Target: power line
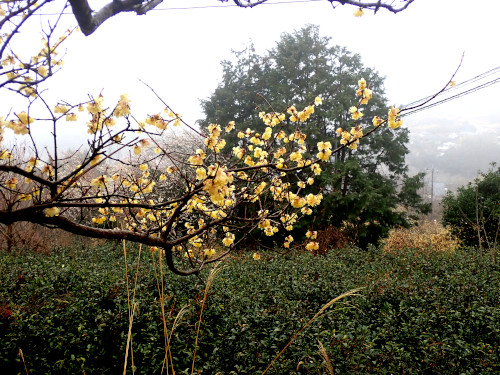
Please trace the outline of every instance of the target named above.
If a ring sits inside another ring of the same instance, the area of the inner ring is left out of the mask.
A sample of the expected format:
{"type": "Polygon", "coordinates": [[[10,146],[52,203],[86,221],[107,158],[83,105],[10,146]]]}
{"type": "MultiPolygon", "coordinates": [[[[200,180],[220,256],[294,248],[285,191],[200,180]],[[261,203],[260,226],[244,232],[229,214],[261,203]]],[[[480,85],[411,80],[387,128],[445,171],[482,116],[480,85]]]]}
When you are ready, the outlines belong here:
{"type": "MultiPolygon", "coordinates": [[[[188,10],[205,9],[209,9],[238,8],[242,8],[235,4],[221,4],[217,5],[190,6],[182,7],[176,7],[154,8],[147,13],[155,11],[171,11],[188,10]]],[[[271,5],[285,5],[302,3],[319,2],[325,2],[325,0],[283,0],[281,1],[269,2],[269,1],[261,4],[258,6],[271,5]]],[[[37,15],[46,16],[69,15],[73,15],[73,12],[69,11],[70,12],[52,13],[36,13],[37,15]]]]}
{"type": "MultiPolygon", "coordinates": [[[[435,97],[437,98],[457,92],[454,94],[446,97],[437,101],[432,102],[410,110],[401,114],[401,116],[407,116],[445,103],[459,98],[468,95],[496,84],[500,82],[500,76],[495,77],[484,82],[485,79],[495,74],[500,74],[500,66],[499,66],[462,82],[453,87],[448,88],[437,96],[435,97]],[[474,86],[467,88],[473,84],[474,84],[474,86]]],[[[428,96],[401,107],[402,112],[405,108],[414,107],[431,99],[434,96],[428,96]]]]}

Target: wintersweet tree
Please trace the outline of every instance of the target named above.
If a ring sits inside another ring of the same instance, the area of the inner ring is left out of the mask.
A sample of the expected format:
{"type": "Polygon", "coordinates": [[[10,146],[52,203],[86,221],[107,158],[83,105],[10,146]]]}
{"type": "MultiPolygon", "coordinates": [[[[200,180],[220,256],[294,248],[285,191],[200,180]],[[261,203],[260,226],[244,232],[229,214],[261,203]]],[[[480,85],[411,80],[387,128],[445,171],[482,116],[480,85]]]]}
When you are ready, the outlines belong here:
{"type": "MultiPolygon", "coordinates": [[[[48,28],[40,51],[22,59],[13,49],[12,39],[41,3],[14,1],[2,6],[4,17],[2,24],[2,90],[10,90],[24,98],[25,105],[5,113],[0,121],[0,135],[8,132],[13,141],[0,143],[0,223],[7,226],[17,222],[29,222],[89,237],[132,241],[144,244],[165,257],[168,267],[177,274],[186,275],[196,273],[206,265],[220,259],[237,247],[239,242],[252,231],[260,231],[270,238],[277,233],[290,231],[302,218],[313,214],[322,199],[322,194],[304,193],[306,186],[313,183],[332,156],[359,143],[363,138],[384,126],[397,127],[401,125],[400,112],[397,108],[388,109],[386,116],[373,119],[374,127],[367,132],[359,122],[358,112],[375,94],[364,79],[359,79],[357,100],[349,112],[351,126],[344,131],[349,134],[336,148],[330,142],[319,139],[309,145],[303,131],[304,125],[322,102],[319,96],[300,108],[290,106],[282,112],[262,111],[259,115],[265,129],[261,132],[249,128],[237,134],[244,142],[226,155],[221,152],[226,146],[226,137],[234,131],[235,121],[228,121],[223,124],[212,123],[200,130],[184,122],[181,116],[159,98],[159,107],[144,119],[133,116],[133,100],[126,95],[107,100],[99,94],[79,103],[64,102],[49,103],[41,87],[60,65],[57,53],[67,33],[55,41],[55,23],[48,28]],[[87,149],[71,154],[61,152],[58,142],[58,131],[66,122],[84,122],[88,132],[87,149]],[[188,129],[199,141],[194,151],[166,145],[162,140],[176,125],[188,129]],[[50,123],[52,138],[51,146],[42,146],[33,134],[33,129],[40,123],[50,123]],[[239,209],[250,205],[256,208],[249,213],[239,209]]],[[[312,251],[318,248],[312,230],[305,248],[312,251]]],[[[282,245],[289,248],[294,240],[289,234],[282,245]]]]}
{"type": "MultiPolygon", "coordinates": [[[[249,129],[240,136],[248,141],[244,146],[233,148],[233,158],[223,158],[221,152],[226,144],[224,137],[234,129],[234,122],[221,125],[211,124],[201,132],[191,128],[200,138],[200,146],[191,156],[161,147],[160,140],[170,127],[182,125],[182,119],[167,106],[163,111],[139,121],[134,119],[130,100],[125,94],[112,105],[107,105],[101,95],[83,103],[46,105],[46,118],[35,118],[28,112],[15,113],[1,123],[2,127],[30,140],[30,154],[18,158],[14,149],[1,148],[0,191],[3,197],[0,213],[0,222],[7,225],[21,220],[59,228],[77,234],[98,238],[130,240],[151,246],[152,251],[160,249],[165,255],[169,269],[180,274],[190,274],[221,258],[237,246],[236,235],[258,230],[269,236],[291,229],[304,216],[311,215],[322,199],[322,194],[302,194],[303,187],[321,173],[323,163],[335,153],[353,142],[359,142],[363,135],[361,129],[345,144],[334,150],[329,142],[319,142],[313,147],[306,144],[301,128],[321,102],[319,97],[304,109],[288,108],[287,113],[260,113],[267,129],[261,134],[249,129]],[[67,121],[74,121],[79,117],[86,117],[90,141],[88,152],[82,157],[78,154],[64,158],[60,155],[55,136],[52,150],[43,153],[29,134],[38,121],[50,121],[55,131],[67,121]],[[239,206],[251,204],[259,209],[251,215],[240,214],[239,206]],[[173,179],[182,188],[175,194],[170,194],[169,184],[173,179]]],[[[310,250],[317,249],[317,243],[311,241],[305,247],[310,250]]],[[[45,101],[41,93],[35,100],[45,101]]],[[[294,240],[288,236],[286,247],[294,240]]]]}

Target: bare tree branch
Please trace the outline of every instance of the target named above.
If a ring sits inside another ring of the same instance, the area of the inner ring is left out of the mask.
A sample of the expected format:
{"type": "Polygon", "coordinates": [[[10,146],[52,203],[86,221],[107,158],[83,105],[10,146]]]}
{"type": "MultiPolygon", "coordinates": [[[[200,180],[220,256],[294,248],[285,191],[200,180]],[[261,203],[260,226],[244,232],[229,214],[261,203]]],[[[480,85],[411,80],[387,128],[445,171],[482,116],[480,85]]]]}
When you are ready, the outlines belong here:
{"type": "MultiPolygon", "coordinates": [[[[400,0],[401,5],[394,5],[394,1],[385,1],[381,0],[377,1],[349,0],[326,0],[333,5],[336,3],[342,5],[350,5],[355,6],[361,8],[374,10],[375,12],[382,8],[394,13],[400,12],[406,9],[414,0],[400,0]]],[[[233,0],[235,4],[239,7],[246,8],[252,8],[258,5],[268,2],[270,0],[233,0]]],[[[219,0],[225,2],[228,0],[219,0]]]]}
{"type": "Polygon", "coordinates": [[[138,15],[143,15],[147,12],[155,7],[163,1],[161,0],[153,0],[144,2],[141,0],[114,0],[101,8],[101,9],[94,13],[86,0],[69,0],[75,16],[83,34],[87,36],[91,34],[103,23],[108,19],[122,12],[126,12],[135,11],[138,15]]]}
{"type": "MultiPolygon", "coordinates": [[[[84,35],[90,35],[102,24],[108,19],[122,12],[128,12],[133,11],[140,15],[144,15],[151,10],[158,6],[164,0],[113,0],[96,12],[93,12],[87,0],[69,0],[71,5],[76,19],[84,35]]],[[[375,12],[382,8],[394,13],[400,12],[406,9],[414,0],[400,0],[398,4],[394,5],[394,1],[384,0],[374,1],[352,0],[325,0],[332,4],[349,5],[365,9],[369,9],[375,12]]],[[[235,5],[242,8],[252,8],[268,2],[268,0],[233,0],[235,5]]],[[[226,2],[229,0],[218,0],[222,2],[226,2]]]]}

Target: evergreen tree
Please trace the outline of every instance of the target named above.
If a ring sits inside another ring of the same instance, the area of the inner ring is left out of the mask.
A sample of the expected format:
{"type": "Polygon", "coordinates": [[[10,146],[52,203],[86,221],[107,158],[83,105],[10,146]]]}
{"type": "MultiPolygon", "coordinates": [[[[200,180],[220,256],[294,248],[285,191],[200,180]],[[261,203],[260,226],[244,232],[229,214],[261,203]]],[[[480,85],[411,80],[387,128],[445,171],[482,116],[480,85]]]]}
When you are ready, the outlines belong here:
{"type": "Polygon", "coordinates": [[[443,213],[442,224],[450,226],[452,233],[459,237],[464,245],[469,246],[477,246],[480,248],[487,248],[494,249],[498,245],[500,237],[500,168],[493,162],[491,168],[485,173],[480,172],[479,177],[465,186],[460,187],[455,194],[450,192],[442,199],[443,213]]]}
{"type": "MultiPolygon", "coordinates": [[[[314,144],[319,141],[330,141],[335,149],[341,140],[335,131],[340,128],[348,130],[354,125],[348,109],[360,100],[355,95],[359,80],[364,78],[375,95],[364,108],[362,122],[371,126],[371,119],[376,115],[381,117],[387,114],[387,104],[384,95],[383,78],[374,70],[363,66],[360,55],[353,54],[343,47],[331,44],[330,38],[321,36],[317,26],[310,25],[300,30],[282,35],[274,48],[262,55],[257,54],[253,45],[242,51],[234,52],[236,62],[222,61],[223,73],[222,81],[211,96],[202,102],[205,117],[199,124],[235,122],[237,130],[244,130],[248,127],[264,132],[264,124],[257,114],[261,111],[285,111],[291,104],[300,109],[312,103],[318,94],[324,103],[315,110],[305,129],[301,129],[307,136],[308,144],[314,144]]],[[[408,180],[405,158],[407,152],[408,130],[404,128],[392,129],[384,127],[362,140],[357,151],[346,147],[329,165],[329,170],[322,174],[319,183],[310,191],[315,192],[321,189],[325,198],[314,219],[317,229],[329,226],[346,227],[350,229],[350,237],[362,246],[375,242],[393,226],[407,224],[407,215],[396,208],[400,205],[410,207],[418,212],[426,211],[430,208],[417,199],[416,191],[422,184],[422,174],[408,180]]],[[[233,137],[228,140],[229,146],[236,146],[241,141],[234,131],[233,137]]]]}

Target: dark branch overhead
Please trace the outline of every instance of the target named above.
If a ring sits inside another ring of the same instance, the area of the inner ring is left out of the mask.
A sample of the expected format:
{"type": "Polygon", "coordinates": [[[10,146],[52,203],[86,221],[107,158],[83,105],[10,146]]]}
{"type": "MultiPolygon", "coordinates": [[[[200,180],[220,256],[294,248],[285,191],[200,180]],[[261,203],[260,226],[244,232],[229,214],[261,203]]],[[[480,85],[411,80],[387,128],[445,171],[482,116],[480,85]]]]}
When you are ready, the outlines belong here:
{"type": "MultiPolygon", "coordinates": [[[[69,0],[74,14],[82,32],[87,36],[93,33],[102,24],[108,19],[122,12],[134,12],[139,15],[144,15],[149,11],[158,6],[164,0],[113,0],[109,3],[96,11],[92,10],[87,0],[69,0]]],[[[362,0],[325,0],[332,4],[332,6],[341,5],[350,5],[361,8],[372,10],[376,12],[380,9],[385,9],[396,14],[406,9],[414,0],[401,0],[397,1],[389,0],[370,1],[362,0]]],[[[268,2],[270,0],[232,0],[236,6],[243,8],[251,8],[268,2]]],[[[217,0],[221,2],[227,2],[230,0],[217,0]]]]}

